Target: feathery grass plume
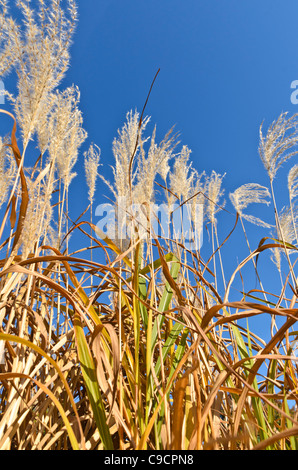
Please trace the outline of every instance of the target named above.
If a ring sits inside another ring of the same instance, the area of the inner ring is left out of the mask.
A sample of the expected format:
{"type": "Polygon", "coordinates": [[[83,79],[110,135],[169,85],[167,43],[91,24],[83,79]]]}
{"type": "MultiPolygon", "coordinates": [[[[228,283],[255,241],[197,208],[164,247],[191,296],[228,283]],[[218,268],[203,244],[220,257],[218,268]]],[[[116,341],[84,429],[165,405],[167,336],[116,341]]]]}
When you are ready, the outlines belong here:
{"type": "MultiPolygon", "coordinates": [[[[193,190],[195,183],[198,174],[196,170],[192,168],[192,162],[188,161],[190,160],[191,151],[185,144],[181,151],[174,161],[173,168],[169,176],[170,182],[169,187],[172,193],[174,193],[180,202],[186,201],[194,194],[193,190]]],[[[169,201],[174,202],[174,196],[172,194],[169,201]]]]}
{"type": "Polygon", "coordinates": [[[260,135],[259,154],[271,181],[272,182],[275,177],[278,170],[287,160],[298,153],[298,150],[294,150],[294,148],[298,142],[298,135],[297,120],[298,114],[295,114],[289,118],[287,118],[287,113],[282,113],[270,126],[265,135],[264,136],[262,131],[263,123],[260,127],[260,135]]]}
{"type": "Polygon", "coordinates": [[[100,158],[101,151],[99,147],[92,143],[87,152],[84,152],[85,161],[84,162],[86,178],[89,191],[88,194],[90,203],[93,203],[96,185],[96,180],[98,176],[98,169],[100,158]]]}
{"type": "Polygon", "coordinates": [[[139,124],[140,114],[136,111],[130,110],[126,115],[126,120],[121,129],[118,129],[118,136],[113,139],[112,150],[115,162],[112,167],[113,175],[113,183],[111,183],[102,176],[100,176],[105,182],[113,194],[115,199],[116,217],[116,227],[109,227],[112,232],[115,232],[114,236],[116,243],[122,243],[122,246],[127,246],[128,240],[126,240],[126,235],[129,236],[127,232],[127,221],[132,215],[132,204],[138,203],[134,199],[135,188],[137,176],[137,170],[132,172],[132,177],[131,181],[133,194],[130,194],[130,162],[135,149],[136,143],[138,138],[138,143],[135,154],[135,161],[138,161],[139,155],[143,145],[149,138],[144,138],[143,134],[151,117],[145,117],[139,130],[139,124]]]}
{"type": "Polygon", "coordinates": [[[151,138],[150,146],[147,153],[144,149],[144,142],[141,141],[139,158],[137,160],[136,177],[136,181],[133,192],[135,201],[140,204],[145,202],[149,204],[154,203],[154,196],[155,192],[154,183],[157,176],[159,174],[165,182],[170,169],[169,162],[173,155],[174,148],[178,144],[175,141],[176,136],[172,135],[173,129],[168,132],[160,144],[156,144],[156,127],[155,125],[151,138]]]}
{"type": "Polygon", "coordinates": [[[55,157],[59,177],[62,181],[67,191],[72,180],[77,174],[72,171],[78,159],[78,152],[80,147],[87,138],[87,132],[82,128],[83,121],[82,114],[78,107],[80,99],[80,94],[77,87],[71,86],[61,93],[58,93],[58,102],[55,115],[53,115],[54,123],[54,129],[59,120],[58,132],[54,141],[49,145],[49,151],[51,159],[55,157]],[[59,128],[62,131],[59,135],[59,128]]]}
{"type": "Polygon", "coordinates": [[[294,211],[294,200],[298,195],[298,163],[291,168],[291,169],[288,174],[288,186],[290,205],[292,220],[295,232],[295,237],[297,243],[298,241],[298,234],[297,221],[295,220],[294,211]]]}
{"type": "MultiPolygon", "coordinates": [[[[39,147],[42,154],[48,153],[48,162],[55,166],[59,164],[56,162],[62,160],[61,154],[64,150],[65,143],[76,121],[80,121],[82,124],[82,118],[77,115],[79,115],[78,108],[80,97],[79,89],[73,85],[62,91],[57,90],[49,95],[49,99],[51,104],[49,113],[42,116],[37,125],[37,135],[39,147]]],[[[63,162],[60,162],[62,166],[63,168],[63,162]]]]}
{"type": "Polygon", "coordinates": [[[217,222],[215,215],[222,210],[225,205],[225,201],[221,201],[221,199],[224,194],[224,189],[222,189],[222,181],[225,175],[221,175],[217,173],[213,170],[211,174],[207,179],[206,184],[206,194],[207,198],[206,207],[206,215],[208,220],[215,226],[217,222]]]}
{"type": "Polygon", "coordinates": [[[298,151],[295,148],[298,142],[298,135],[297,120],[298,114],[295,114],[291,117],[287,119],[287,113],[282,113],[277,120],[272,123],[267,132],[266,136],[263,136],[262,129],[262,125],[260,128],[260,136],[259,153],[269,177],[272,198],[274,207],[275,217],[275,221],[277,232],[281,237],[282,242],[284,246],[284,250],[289,266],[293,284],[298,292],[298,285],[288,253],[283,236],[283,232],[279,218],[279,213],[276,201],[273,181],[279,168],[288,160],[295,155],[297,155],[298,151]]]}
{"type": "MultiPolygon", "coordinates": [[[[271,234],[274,238],[276,237],[286,243],[293,244],[296,239],[296,233],[295,226],[297,225],[298,217],[297,210],[292,215],[291,209],[287,207],[283,207],[278,216],[279,220],[279,224],[276,228],[276,234],[271,234]]],[[[279,272],[281,273],[281,250],[278,248],[271,249],[272,253],[271,259],[277,267],[279,272]]],[[[290,255],[294,251],[289,250],[290,255]]]]}
{"type": "Polygon", "coordinates": [[[8,17],[8,9],[7,0],[0,0],[0,77],[2,77],[7,73],[8,73],[17,60],[19,56],[18,44],[20,40],[19,34],[19,30],[18,26],[14,20],[10,17],[8,17]]]}
{"type": "Polygon", "coordinates": [[[16,70],[18,77],[18,94],[13,100],[15,114],[22,132],[25,146],[35,133],[39,120],[50,112],[52,103],[51,94],[59,85],[69,66],[69,50],[77,19],[77,8],[74,0],[69,0],[67,9],[62,8],[61,1],[52,0],[47,7],[44,0],[38,0],[39,8],[38,16],[30,7],[28,2],[18,0],[17,4],[24,16],[22,32],[22,38],[18,41],[16,36],[18,59],[16,66],[16,70]]]}
{"type": "MultiPolygon", "coordinates": [[[[79,149],[87,137],[87,132],[82,128],[83,122],[82,113],[78,106],[80,99],[80,93],[78,87],[72,86],[61,92],[57,92],[57,101],[54,113],[51,113],[50,122],[53,122],[53,131],[52,141],[49,145],[49,155],[51,163],[57,170],[58,177],[60,181],[59,188],[60,198],[59,213],[58,232],[59,246],[62,239],[62,227],[65,225],[66,234],[68,231],[68,219],[64,215],[64,211],[68,212],[68,195],[69,187],[76,174],[73,170],[79,155],[79,149]]],[[[68,237],[66,243],[66,251],[68,248],[68,237]]]]}
{"type": "Polygon", "coordinates": [[[269,190],[265,187],[255,183],[248,183],[250,184],[245,184],[236,189],[234,192],[229,194],[230,199],[233,205],[239,216],[248,221],[254,224],[267,228],[271,227],[269,224],[254,216],[245,214],[243,212],[249,204],[256,203],[260,203],[265,204],[268,206],[271,202],[265,199],[271,197],[269,190]]]}
{"type": "Polygon", "coordinates": [[[288,188],[290,201],[291,201],[298,196],[298,164],[295,164],[290,170],[288,174],[288,188]]]}
{"type": "Polygon", "coordinates": [[[52,183],[47,181],[42,184],[35,185],[35,182],[29,179],[28,181],[29,193],[29,203],[20,241],[20,245],[22,245],[22,255],[25,257],[34,252],[37,244],[41,241],[44,243],[47,238],[51,221],[53,216],[53,209],[51,203],[51,197],[53,190],[52,183]]]}
{"type": "Polygon", "coordinates": [[[117,211],[117,224],[121,234],[123,229],[127,230],[127,236],[133,236],[135,229],[139,230],[143,237],[147,231],[148,225],[151,215],[141,209],[141,205],[145,203],[150,212],[155,198],[155,190],[154,186],[155,180],[158,174],[166,180],[169,169],[169,161],[173,156],[174,147],[177,145],[176,138],[172,133],[173,129],[170,130],[159,144],[156,143],[156,125],[151,136],[146,137],[142,136],[150,120],[148,116],[143,119],[140,131],[139,128],[139,122],[140,116],[138,112],[130,110],[126,116],[126,121],[113,142],[113,152],[115,163],[112,168],[114,180],[112,184],[103,178],[115,197],[115,204],[117,211]],[[130,185],[130,162],[138,139],[138,143],[134,159],[134,168],[131,175],[132,189],[132,194],[129,193],[130,185]],[[145,145],[150,139],[150,145],[148,151],[145,150],[145,145]],[[135,213],[134,207],[138,207],[138,214],[135,213]]]}
{"type": "Polygon", "coordinates": [[[57,91],[48,94],[48,112],[40,115],[40,117],[36,125],[36,137],[38,148],[43,156],[48,150],[48,159],[54,163],[59,152],[60,145],[63,140],[64,133],[68,123],[66,121],[64,112],[62,105],[61,92],[57,91]]]}
{"type": "MultiPolygon", "coordinates": [[[[129,179],[130,161],[134,151],[138,135],[139,132],[139,137],[137,149],[135,155],[135,160],[138,160],[138,156],[142,145],[148,140],[148,138],[144,139],[143,134],[150,119],[150,117],[146,117],[143,119],[141,127],[139,131],[139,122],[140,116],[136,109],[134,113],[132,110],[126,114],[126,121],[121,129],[118,129],[118,137],[114,138],[112,149],[115,161],[114,167],[112,167],[114,179],[113,184],[108,183],[108,184],[116,199],[116,201],[121,198],[125,198],[127,196],[129,189],[129,179]]],[[[132,184],[136,182],[137,172],[133,172],[132,179],[132,184]]]]}
{"type": "Polygon", "coordinates": [[[148,239],[158,217],[156,213],[156,201],[157,193],[155,185],[156,179],[159,174],[166,183],[167,176],[170,168],[169,162],[173,156],[174,149],[177,145],[176,136],[172,134],[173,128],[168,131],[168,132],[160,143],[156,143],[156,127],[155,125],[150,141],[150,146],[146,152],[143,141],[140,145],[140,151],[137,159],[135,172],[136,176],[132,192],[132,200],[138,212],[133,211],[135,225],[139,238],[148,239]]]}
{"type": "MultiPolygon", "coordinates": [[[[278,238],[283,240],[287,243],[292,244],[295,240],[296,237],[295,232],[293,221],[290,208],[288,207],[282,207],[284,208],[280,211],[279,216],[280,225],[277,231],[277,234],[278,238]]],[[[294,222],[298,221],[297,220],[297,210],[294,218],[294,222]]]]}
{"type": "Polygon", "coordinates": [[[272,248],[271,250],[272,254],[270,258],[275,265],[280,275],[281,275],[281,253],[279,248],[272,248]]]}
{"type": "Polygon", "coordinates": [[[204,210],[206,203],[205,193],[206,189],[206,180],[203,180],[206,176],[205,170],[200,174],[196,172],[191,191],[189,197],[188,203],[191,207],[191,219],[201,226],[203,225],[204,214],[204,210]],[[201,207],[198,215],[198,205],[202,206],[201,207]],[[197,218],[199,214],[199,219],[197,218]]]}
{"type": "Polygon", "coordinates": [[[155,144],[155,150],[158,154],[157,160],[158,164],[157,165],[157,173],[160,175],[165,183],[168,175],[170,171],[170,167],[169,163],[171,159],[175,157],[174,153],[174,149],[175,149],[179,142],[175,141],[176,136],[172,136],[173,129],[171,129],[166,135],[162,142],[161,142],[159,146],[155,144]]]}
{"type": "Polygon", "coordinates": [[[0,137],[0,208],[6,201],[8,196],[8,192],[11,185],[12,185],[16,175],[17,171],[15,160],[11,150],[6,141],[0,137]]]}
{"type": "MultiPolygon", "coordinates": [[[[175,156],[173,167],[169,174],[169,185],[170,195],[166,192],[168,206],[169,218],[169,232],[172,232],[173,240],[179,240],[180,244],[199,247],[201,234],[201,229],[203,225],[203,218],[204,214],[203,210],[204,204],[204,185],[202,180],[206,173],[199,174],[193,167],[190,159],[191,151],[185,144],[179,154],[175,156]]],[[[179,244],[174,243],[171,250],[179,256],[179,244]]]]}

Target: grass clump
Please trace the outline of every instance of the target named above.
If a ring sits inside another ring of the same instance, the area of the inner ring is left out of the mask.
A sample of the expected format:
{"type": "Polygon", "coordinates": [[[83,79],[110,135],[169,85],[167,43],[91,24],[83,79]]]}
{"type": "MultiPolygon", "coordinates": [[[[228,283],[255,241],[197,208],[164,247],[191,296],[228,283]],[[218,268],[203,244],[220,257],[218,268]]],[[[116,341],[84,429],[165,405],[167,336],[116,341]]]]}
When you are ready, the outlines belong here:
{"type": "Polygon", "coordinates": [[[255,450],[296,450],[298,445],[297,390],[297,279],[295,273],[297,250],[297,164],[288,173],[289,206],[279,211],[273,185],[280,167],[297,154],[297,116],[280,115],[265,135],[260,131],[260,154],[269,178],[269,188],[253,183],[244,184],[228,195],[235,211],[229,232],[223,239],[218,218],[232,219],[224,198],[223,176],[214,171],[209,176],[194,169],[190,160],[191,150],[185,145],[179,150],[178,136],[171,130],[157,143],[156,126],[147,138],[150,118],[133,110],[129,112],[113,143],[113,181],[106,181],[100,170],[101,149],[94,143],[84,155],[89,204],[84,213],[71,220],[69,194],[80,149],[87,137],[79,107],[80,97],[78,88],[58,89],[69,65],[69,49],[77,18],[76,2],[38,1],[36,11],[26,2],[17,2],[25,21],[22,27],[9,17],[7,1],[0,0],[0,75],[15,71],[17,96],[7,95],[12,111],[0,110],[2,119],[11,119],[11,134],[0,138],[1,236],[0,305],[0,449],[19,450],[107,449],[126,450],[255,450]],[[95,188],[99,184],[112,194],[111,215],[107,231],[93,223],[95,188]],[[232,273],[226,273],[225,248],[233,241],[239,220],[249,252],[234,268],[232,273]],[[245,213],[250,204],[269,205],[273,201],[273,223],[245,213]],[[248,239],[246,221],[261,227],[263,236],[255,247],[248,239]],[[280,290],[271,292],[270,287],[274,268],[281,281],[280,290]],[[264,258],[268,261],[267,272],[260,274],[259,263],[264,258]],[[265,320],[265,327],[254,330],[250,327],[265,320]],[[258,280],[257,288],[251,288],[251,278],[258,280]],[[203,229],[208,239],[202,244],[203,229]]]}

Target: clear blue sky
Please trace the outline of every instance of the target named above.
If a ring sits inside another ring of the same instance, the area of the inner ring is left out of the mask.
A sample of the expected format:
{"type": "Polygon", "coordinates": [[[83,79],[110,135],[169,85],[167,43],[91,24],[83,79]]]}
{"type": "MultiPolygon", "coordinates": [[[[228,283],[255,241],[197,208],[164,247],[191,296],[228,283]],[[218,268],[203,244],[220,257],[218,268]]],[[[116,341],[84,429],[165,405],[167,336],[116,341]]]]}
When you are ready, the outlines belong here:
{"type": "MultiPolygon", "coordinates": [[[[258,155],[259,127],[262,121],[269,125],[283,111],[298,112],[298,106],[291,103],[291,82],[298,79],[298,4],[295,0],[79,0],[79,21],[72,48],[71,67],[62,85],[77,84],[81,91],[81,107],[89,137],[86,147],[93,141],[102,149],[102,170],[107,178],[111,177],[112,141],[124,121],[127,110],[136,108],[141,111],[156,70],[161,69],[150,98],[146,112],[157,125],[158,137],[162,137],[174,124],[182,142],[192,149],[192,159],[198,171],[226,173],[225,182],[227,205],[229,210],[228,193],[242,184],[253,182],[268,185],[268,179],[258,155]]],[[[75,207],[70,207],[74,218],[87,206],[87,190],[84,179],[83,158],[76,168],[79,175],[73,182],[72,190],[76,201],[75,207]]],[[[232,216],[222,215],[220,220],[223,237],[229,232],[235,222],[232,216]]],[[[232,243],[232,272],[236,255],[235,243],[239,245],[239,261],[248,254],[244,245],[241,253],[241,242],[236,236],[232,243]]],[[[268,233],[247,224],[248,233],[256,243],[268,233]]],[[[289,165],[280,173],[279,188],[285,197],[286,176],[289,165]]],[[[99,183],[95,203],[103,203],[103,194],[110,193],[99,183]]],[[[254,215],[262,217],[262,212],[255,210],[254,215]]],[[[288,202],[281,199],[280,207],[288,202]]],[[[269,210],[268,217],[274,216],[269,210]]]]}

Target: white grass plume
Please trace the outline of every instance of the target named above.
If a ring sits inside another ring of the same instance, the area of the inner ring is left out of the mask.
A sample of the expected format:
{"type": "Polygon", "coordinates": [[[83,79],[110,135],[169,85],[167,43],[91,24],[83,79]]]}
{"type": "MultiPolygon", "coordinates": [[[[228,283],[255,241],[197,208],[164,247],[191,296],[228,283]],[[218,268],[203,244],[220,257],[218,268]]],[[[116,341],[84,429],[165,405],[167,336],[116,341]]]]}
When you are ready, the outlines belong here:
{"type": "Polygon", "coordinates": [[[87,138],[87,134],[83,127],[83,119],[82,114],[78,106],[80,101],[80,94],[77,87],[72,86],[61,93],[56,94],[58,99],[55,111],[52,115],[53,127],[53,138],[49,146],[49,150],[50,156],[57,166],[58,174],[67,190],[72,180],[76,175],[73,169],[77,161],[80,147],[87,138]]]}
{"type": "MultiPolygon", "coordinates": [[[[140,115],[135,109],[134,113],[132,110],[126,114],[126,121],[123,126],[118,132],[118,137],[114,139],[112,148],[115,161],[113,168],[114,181],[113,185],[109,185],[116,198],[119,198],[127,196],[129,190],[130,170],[130,161],[134,151],[138,136],[139,134],[138,144],[135,155],[135,160],[138,161],[140,149],[148,139],[143,138],[143,134],[150,119],[149,117],[144,117],[141,127],[139,131],[139,123],[140,115]]],[[[133,172],[132,183],[134,184],[137,176],[137,172],[133,172]]]]}
{"type": "Polygon", "coordinates": [[[61,82],[69,66],[69,51],[77,20],[77,12],[75,0],[68,0],[68,8],[61,7],[64,2],[53,0],[46,6],[44,0],[38,0],[39,8],[38,14],[30,8],[29,2],[18,0],[17,4],[23,16],[23,26],[19,35],[17,30],[14,37],[15,45],[15,55],[17,59],[15,66],[18,78],[17,87],[18,91],[17,95],[13,100],[15,114],[22,132],[25,145],[34,136],[38,122],[51,111],[51,94],[61,82]]]}
{"type": "Polygon", "coordinates": [[[20,37],[19,28],[16,22],[12,18],[8,16],[8,4],[7,0],[0,0],[0,78],[6,75],[11,69],[18,59],[19,55],[19,50],[18,45],[20,41],[20,37]]]}
{"type": "Polygon", "coordinates": [[[247,206],[253,203],[260,203],[268,205],[270,204],[270,201],[266,199],[271,197],[269,189],[256,183],[250,183],[242,185],[238,188],[232,193],[228,194],[233,205],[239,216],[248,221],[254,224],[267,228],[271,227],[271,225],[254,216],[243,213],[247,206]]]}
{"type": "Polygon", "coordinates": [[[206,184],[206,191],[205,193],[207,197],[206,208],[206,215],[208,220],[213,224],[217,224],[216,214],[220,212],[225,205],[225,201],[222,198],[224,194],[224,188],[222,188],[222,182],[225,175],[221,175],[213,170],[211,174],[207,179],[206,184]]]}
{"type": "Polygon", "coordinates": [[[8,197],[8,193],[9,189],[13,183],[17,173],[16,163],[14,157],[10,148],[7,144],[7,142],[0,137],[0,208],[6,201],[8,197]]]}
{"type": "MultiPolygon", "coordinates": [[[[114,196],[117,215],[117,223],[121,228],[123,224],[127,224],[127,220],[131,218],[132,226],[136,223],[137,226],[143,225],[146,230],[151,215],[139,209],[138,220],[133,222],[134,217],[134,210],[132,206],[140,206],[144,203],[151,211],[155,198],[155,182],[158,174],[165,180],[167,178],[169,170],[169,162],[173,155],[174,148],[177,144],[171,129],[159,144],[156,141],[156,126],[154,129],[151,136],[145,137],[144,134],[151,117],[145,116],[139,129],[140,116],[137,110],[130,110],[126,115],[126,120],[122,128],[118,130],[118,136],[114,139],[112,148],[115,162],[112,168],[114,178],[112,183],[108,181],[100,175],[109,187],[114,196]],[[133,168],[131,168],[131,158],[134,153],[134,161],[133,168]],[[148,151],[145,145],[150,140],[148,151]],[[138,143],[135,154],[136,141],[138,143]]],[[[136,226],[132,230],[128,230],[132,237],[136,226]]]]}
{"type": "Polygon", "coordinates": [[[39,241],[43,241],[44,244],[50,230],[50,226],[53,215],[53,210],[51,202],[53,187],[48,181],[37,185],[29,179],[28,181],[29,197],[29,203],[20,240],[20,245],[22,245],[22,252],[24,257],[27,257],[29,253],[34,252],[39,241]]]}
{"type": "Polygon", "coordinates": [[[296,209],[294,216],[294,222],[292,217],[291,212],[289,207],[283,207],[279,214],[280,229],[281,230],[277,232],[278,234],[279,239],[283,239],[286,243],[293,244],[295,240],[296,237],[295,232],[294,223],[297,222],[298,215],[296,209]],[[279,232],[281,231],[282,233],[279,232]]]}
{"type": "MultiPolygon", "coordinates": [[[[296,228],[298,221],[298,216],[297,209],[292,212],[289,207],[283,207],[278,216],[279,220],[279,224],[276,229],[276,234],[272,236],[278,239],[284,243],[294,244],[295,240],[297,241],[296,228]]],[[[273,254],[271,259],[276,265],[280,272],[281,270],[281,250],[278,248],[274,248],[271,250],[273,254]]],[[[294,253],[294,250],[288,250],[288,254],[294,253]]]]}
{"type": "Polygon", "coordinates": [[[190,160],[191,150],[185,145],[184,145],[179,155],[175,158],[172,170],[169,177],[170,181],[170,188],[171,192],[175,194],[177,198],[180,202],[186,201],[192,194],[192,190],[197,176],[197,171],[192,168],[192,163],[190,160]]]}
{"type": "Polygon", "coordinates": [[[298,136],[297,121],[298,113],[287,119],[287,113],[282,113],[270,126],[265,135],[263,133],[262,129],[263,123],[260,127],[260,135],[259,154],[267,172],[271,182],[272,182],[275,177],[278,170],[285,162],[298,153],[298,152],[295,148],[298,142],[298,136]]]}
{"type": "Polygon", "coordinates": [[[290,170],[288,174],[288,186],[290,205],[290,210],[294,229],[295,233],[296,242],[298,242],[298,237],[297,216],[295,219],[295,199],[297,198],[298,194],[298,164],[295,164],[290,170]]]}
{"type": "MultiPolygon", "coordinates": [[[[201,236],[201,229],[203,222],[204,213],[203,209],[205,201],[204,195],[205,189],[205,183],[202,181],[205,176],[205,172],[199,174],[192,166],[190,159],[191,151],[185,144],[175,157],[172,169],[169,174],[169,183],[170,195],[166,194],[168,206],[170,227],[173,232],[173,238],[178,239],[182,244],[197,241],[197,235],[201,236]]],[[[179,245],[172,245],[172,251],[180,250],[179,245]]]]}
{"type": "Polygon", "coordinates": [[[150,141],[148,152],[145,151],[144,145],[142,141],[136,171],[136,181],[133,192],[134,198],[134,202],[141,204],[145,202],[151,204],[155,201],[155,181],[158,174],[159,174],[165,182],[170,170],[169,162],[174,155],[173,154],[174,149],[177,144],[175,140],[175,135],[172,135],[172,129],[168,132],[160,144],[156,143],[156,127],[155,125],[150,141]]]}
{"type": "Polygon", "coordinates": [[[298,196],[298,164],[295,164],[290,170],[288,174],[288,188],[290,200],[291,201],[298,196]]]}
{"type": "Polygon", "coordinates": [[[91,204],[93,203],[96,185],[96,181],[98,176],[98,170],[100,158],[101,151],[99,147],[92,143],[87,152],[84,153],[84,158],[85,158],[84,162],[86,178],[87,183],[89,191],[88,190],[89,201],[91,204]]]}

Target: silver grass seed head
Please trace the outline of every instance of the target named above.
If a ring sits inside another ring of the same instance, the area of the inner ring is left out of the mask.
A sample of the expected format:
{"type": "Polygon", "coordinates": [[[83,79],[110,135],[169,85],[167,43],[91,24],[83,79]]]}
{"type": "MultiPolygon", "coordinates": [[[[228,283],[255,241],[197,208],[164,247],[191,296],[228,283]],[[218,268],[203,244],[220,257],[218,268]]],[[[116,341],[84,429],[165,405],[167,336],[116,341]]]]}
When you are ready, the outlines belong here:
{"type": "Polygon", "coordinates": [[[287,113],[282,113],[270,126],[265,135],[262,131],[263,123],[260,127],[260,133],[259,154],[271,181],[274,179],[278,170],[285,162],[298,153],[295,149],[298,143],[298,114],[294,114],[291,118],[287,118],[287,113]]]}
{"type": "Polygon", "coordinates": [[[136,148],[134,159],[138,162],[140,154],[143,152],[143,145],[148,139],[143,138],[143,134],[150,119],[149,117],[145,117],[142,121],[141,127],[139,126],[140,116],[137,111],[130,110],[126,115],[126,120],[121,128],[117,132],[118,136],[114,138],[112,146],[112,151],[114,158],[114,165],[112,166],[113,178],[112,183],[99,174],[99,176],[109,188],[114,196],[115,200],[115,209],[116,215],[115,227],[110,227],[111,232],[114,233],[115,243],[122,248],[127,247],[128,239],[118,239],[118,229],[122,234],[122,230],[126,232],[127,221],[130,217],[131,209],[131,204],[134,200],[139,190],[137,186],[137,175],[138,169],[133,170],[131,183],[133,195],[129,194],[130,186],[130,162],[136,148]],[[134,198],[132,202],[131,196],[134,198]]]}
{"type": "Polygon", "coordinates": [[[93,201],[95,192],[96,182],[98,175],[98,170],[100,158],[101,151],[99,147],[93,143],[92,143],[87,152],[84,153],[85,162],[84,162],[86,178],[89,191],[88,194],[90,203],[94,202],[93,201]]]}
{"type": "Polygon", "coordinates": [[[169,162],[172,157],[173,159],[173,153],[174,149],[177,144],[175,141],[175,137],[172,133],[172,129],[168,132],[160,143],[156,143],[156,126],[155,126],[152,134],[149,148],[147,152],[145,150],[143,141],[141,144],[139,157],[137,162],[136,179],[136,183],[134,189],[134,195],[133,200],[140,204],[144,203],[151,204],[155,202],[155,182],[158,174],[162,177],[164,181],[166,180],[170,169],[169,162]]]}
{"type": "Polygon", "coordinates": [[[34,251],[36,243],[46,238],[48,233],[50,224],[53,216],[53,210],[51,202],[51,192],[49,189],[49,185],[45,183],[38,185],[34,184],[29,178],[28,182],[29,202],[20,241],[20,245],[22,245],[22,252],[24,256],[28,256],[28,254],[34,251]]]}
{"type": "Polygon", "coordinates": [[[13,183],[17,173],[17,168],[14,156],[11,149],[8,145],[8,141],[4,140],[0,136],[0,208],[6,201],[8,196],[8,192],[13,183]]]}
{"type": "Polygon", "coordinates": [[[237,213],[243,218],[250,222],[263,227],[268,228],[271,226],[260,219],[256,217],[243,213],[247,206],[253,203],[260,203],[265,204],[268,206],[271,202],[265,198],[271,198],[271,194],[267,188],[256,183],[250,183],[242,185],[238,188],[232,193],[229,194],[230,199],[237,213]]]}
{"type": "Polygon", "coordinates": [[[8,5],[6,0],[1,0],[0,3],[0,78],[1,78],[8,73],[17,61],[19,56],[18,45],[20,41],[20,35],[19,28],[17,24],[12,18],[8,16],[8,5]]]}
{"type": "Polygon", "coordinates": [[[196,173],[196,180],[193,186],[190,202],[192,215],[192,220],[196,220],[196,224],[202,225],[204,216],[204,208],[206,204],[206,200],[204,196],[205,192],[205,188],[206,182],[202,180],[206,175],[204,171],[200,174],[196,173]],[[197,220],[198,209],[198,205],[200,205],[201,209],[199,212],[201,220],[197,220]]]}
{"type": "Polygon", "coordinates": [[[124,196],[128,188],[129,182],[129,162],[136,142],[138,129],[138,115],[135,111],[134,115],[132,110],[126,114],[126,120],[121,129],[118,129],[118,136],[113,139],[112,150],[115,162],[112,168],[114,179],[113,184],[109,183],[109,186],[112,190],[115,198],[124,196]]]}
{"type": "Polygon", "coordinates": [[[122,128],[118,130],[118,134],[113,143],[112,149],[115,162],[112,168],[114,179],[113,183],[106,181],[100,174],[100,176],[110,188],[115,198],[115,203],[118,226],[123,227],[130,219],[131,231],[129,226],[127,231],[132,237],[135,231],[139,229],[143,233],[148,225],[148,219],[152,214],[156,194],[155,183],[157,175],[161,175],[164,180],[168,177],[170,159],[173,158],[173,152],[176,145],[176,136],[173,135],[172,129],[168,132],[160,143],[156,143],[156,125],[154,128],[151,136],[145,137],[144,134],[151,117],[145,117],[140,125],[140,114],[136,111],[131,110],[126,115],[126,120],[122,128]],[[130,205],[140,208],[137,218],[133,215],[135,210],[130,205]],[[145,144],[150,140],[148,150],[145,144]],[[134,154],[133,165],[131,163],[134,154]],[[130,183],[132,192],[130,192],[130,183]]]}
{"type": "Polygon", "coordinates": [[[212,224],[216,224],[217,220],[215,216],[217,213],[221,211],[225,204],[225,201],[220,199],[224,196],[224,190],[222,187],[222,182],[225,175],[221,175],[213,170],[211,174],[207,179],[206,186],[206,194],[207,198],[206,205],[206,214],[207,218],[212,224]]]}
{"type": "MultiPolygon", "coordinates": [[[[15,54],[17,58],[16,69],[18,77],[18,92],[14,104],[14,109],[25,143],[32,139],[37,129],[38,125],[51,110],[51,94],[59,85],[69,66],[69,52],[72,37],[77,19],[74,7],[62,9],[62,2],[52,0],[50,8],[45,8],[43,1],[39,0],[40,10],[38,15],[30,8],[29,3],[19,0],[17,4],[21,10],[24,20],[19,36],[15,35],[16,39],[16,49],[15,54]]],[[[75,2],[69,2],[69,5],[75,5],[75,2]]]]}
{"type": "Polygon", "coordinates": [[[279,248],[271,248],[271,260],[276,266],[279,272],[281,273],[281,254],[279,248]]]}
{"type": "Polygon", "coordinates": [[[170,166],[169,161],[175,157],[174,151],[179,142],[177,142],[176,138],[177,136],[173,134],[173,128],[169,130],[159,145],[155,143],[156,125],[152,136],[150,148],[148,154],[148,162],[154,166],[156,174],[158,174],[162,177],[163,181],[166,181],[170,170],[170,166]]]}
{"type": "Polygon", "coordinates": [[[294,208],[293,213],[289,207],[283,207],[278,216],[279,222],[279,226],[277,229],[277,234],[279,239],[289,244],[293,244],[296,238],[295,229],[297,225],[298,218],[297,209],[294,208]]]}
{"type": "Polygon", "coordinates": [[[52,161],[55,161],[59,178],[61,178],[66,189],[68,189],[72,179],[77,175],[72,171],[77,161],[80,147],[87,138],[87,134],[83,127],[83,119],[82,114],[78,107],[80,99],[80,94],[77,87],[72,86],[68,88],[63,92],[58,94],[58,103],[56,111],[53,115],[53,129],[57,130],[57,135],[54,134],[54,139],[49,147],[49,151],[52,161]]]}
{"type": "MultiPolygon", "coordinates": [[[[279,224],[276,229],[276,234],[272,234],[272,238],[279,238],[280,242],[284,241],[286,243],[293,244],[297,240],[298,213],[297,208],[292,209],[288,207],[283,207],[278,216],[279,224]]],[[[281,249],[276,247],[271,249],[272,254],[271,259],[277,267],[280,273],[281,271],[281,259],[282,261],[281,253],[281,249]]],[[[295,252],[289,249],[289,254],[293,253],[295,252]]]]}
{"type": "MultiPolygon", "coordinates": [[[[192,163],[190,160],[191,151],[185,144],[181,151],[175,158],[172,171],[169,176],[170,182],[170,188],[171,192],[175,194],[181,203],[189,198],[197,176],[197,171],[192,168],[192,163]]],[[[173,202],[173,197],[170,197],[171,201],[173,202]]]]}
{"type": "MultiPolygon", "coordinates": [[[[134,113],[131,109],[126,115],[126,121],[120,130],[118,130],[118,137],[114,139],[112,149],[115,161],[113,169],[114,181],[113,188],[114,195],[117,197],[124,197],[127,193],[129,189],[130,173],[130,165],[131,159],[136,147],[135,157],[135,161],[137,161],[143,145],[148,139],[143,138],[143,134],[150,119],[150,117],[145,117],[142,122],[140,129],[139,126],[140,115],[135,109],[134,113]],[[136,146],[137,141],[138,142],[137,149],[136,146]]],[[[135,181],[137,176],[137,171],[133,171],[132,178],[132,185],[135,181]]]]}
{"type": "Polygon", "coordinates": [[[290,200],[291,201],[298,196],[298,164],[295,164],[290,170],[288,174],[288,188],[290,200]]]}

